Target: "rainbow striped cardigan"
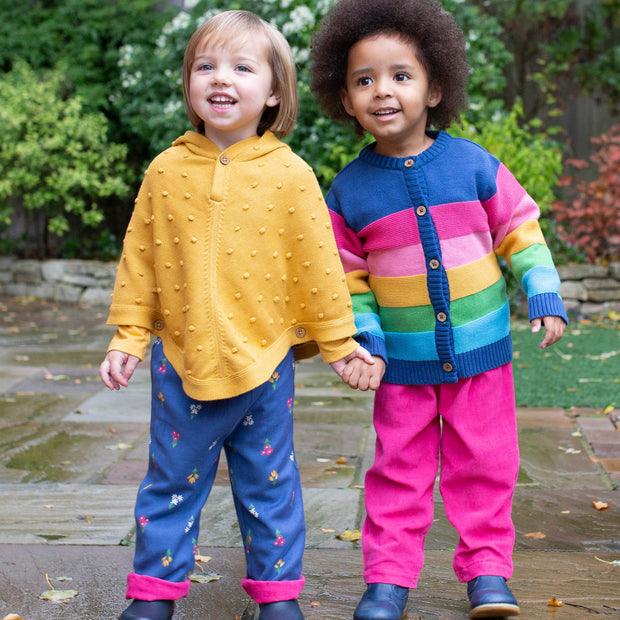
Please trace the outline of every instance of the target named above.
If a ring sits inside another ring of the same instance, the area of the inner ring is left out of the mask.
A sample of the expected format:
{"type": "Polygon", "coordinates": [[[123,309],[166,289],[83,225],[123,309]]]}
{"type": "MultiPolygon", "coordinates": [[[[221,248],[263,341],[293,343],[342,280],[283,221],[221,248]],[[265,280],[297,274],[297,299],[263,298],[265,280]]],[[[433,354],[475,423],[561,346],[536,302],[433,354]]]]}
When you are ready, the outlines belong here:
{"type": "Polygon", "coordinates": [[[429,132],[435,140],[431,147],[416,157],[398,158],[382,156],[368,146],[336,176],[327,198],[335,234],[352,299],[359,343],[388,362],[384,381],[399,384],[447,384],[500,366],[512,360],[509,305],[504,280],[496,256],[504,256],[528,297],[530,319],[552,315],[568,320],[559,292],[560,281],[538,223],[539,207],[503,164],[477,144],[439,132],[429,132]]]}

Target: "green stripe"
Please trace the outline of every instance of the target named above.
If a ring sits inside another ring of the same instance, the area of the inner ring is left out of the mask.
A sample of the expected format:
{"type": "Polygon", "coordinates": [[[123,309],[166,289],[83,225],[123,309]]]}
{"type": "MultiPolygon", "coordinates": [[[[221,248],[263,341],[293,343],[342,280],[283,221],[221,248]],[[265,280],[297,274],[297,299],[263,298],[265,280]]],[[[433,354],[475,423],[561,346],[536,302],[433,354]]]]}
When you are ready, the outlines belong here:
{"type": "Polygon", "coordinates": [[[362,293],[351,295],[352,303],[352,307],[354,315],[360,314],[371,313],[378,314],[378,305],[374,295],[371,291],[366,293],[362,293]]]}
{"type": "MultiPolygon", "coordinates": [[[[451,302],[450,310],[452,325],[456,327],[465,324],[501,308],[506,303],[505,282],[501,277],[495,284],[480,292],[451,302]]],[[[411,333],[430,331],[435,329],[435,314],[431,305],[404,308],[383,307],[380,311],[382,329],[386,332],[411,333]]]]}
{"type": "Polygon", "coordinates": [[[511,268],[516,279],[520,282],[524,274],[531,268],[535,266],[554,267],[552,256],[547,246],[542,244],[535,244],[511,256],[511,268]]]}

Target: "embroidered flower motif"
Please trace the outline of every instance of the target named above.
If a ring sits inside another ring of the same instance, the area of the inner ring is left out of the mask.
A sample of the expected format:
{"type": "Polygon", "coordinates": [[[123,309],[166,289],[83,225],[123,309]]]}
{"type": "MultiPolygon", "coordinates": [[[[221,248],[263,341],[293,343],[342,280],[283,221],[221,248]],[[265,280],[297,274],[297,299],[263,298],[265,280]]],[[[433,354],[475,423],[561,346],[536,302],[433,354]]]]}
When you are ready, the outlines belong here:
{"type": "Polygon", "coordinates": [[[171,555],[171,551],[167,550],[166,554],[161,560],[164,567],[167,567],[172,563],[173,559],[171,555]]]}
{"type": "Polygon", "coordinates": [[[281,559],[279,559],[274,566],[278,575],[280,575],[282,567],[284,566],[285,562],[281,559]]]}
{"type": "Polygon", "coordinates": [[[279,530],[276,530],[276,538],[274,542],[274,546],[283,546],[285,542],[285,540],[281,534],[279,530]]]}
{"type": "Polygon", "coordinates": [[[255,504],[250,504],[249,508],[248,509],[251,515],[252,514],[255,518],[259,518],[259,514],[254,505],[255,504]]]}
{"type": "Polygon", "coordinates": [[[273,449],[268,438],[267,438],[264,443],[264,447],[260,454],[263,455],[270,455],[273,453],[273,449]]]}
{"type": "Polygon", "coordinates": [[[269,479],[275,487],[278,477],[278,472],[275,470],[273,470],[270,475],[269,479]]]}
{"type": "Polygon", "coordinates": [[[186,525],[185,530],[184,530],[186,534],[190,531],[194,524],[195,520],[194,516],[191,516],[186,525]]]}
{"type": "Polygon", "coordinates": [[[269,380],[272,384],[273,390],[277,389],[277,383],[280,377],[279,373],[275,370],[274,372],[269,380]]]}
{"type": "Polygon", "coordinates": [[[254,424],[253,416],[254,415],[250,413],[245,417],[243,422],[243,426],[250,426],[254,424]]]}
{"type": "Polygon", "coordinates": [[[163,358],[160,366],[158,369],[159,372],[163,374],[165,374],[167,371],[167,366],[166,368],[167,360],[166,358],[163,358]]]}
{"type": "Polygon", "coordinates": [[[192,472],[191,473],[187,478],[190,484],[194,484],[199,477],[199,475],[197,471],[197,468],[193,468],[192,472]]]}
{"type": "Polygon", "coordinates": [[[173,441],[172,446],[173,448],[176,447],[178,441],[180,437],[180,435],[178,431],[174,430],[173,429],[172,434],[173,441]]]}
{"type": "Polygon", "coordinates": [[[138,520],[141,528],[141,531],[144,532],[145,527],[149,522],[150,520],[144,516],[140,516],[138,520]]]}
{"type": "Polygon", "coordinates": [[[248,532],[246,536],[246,544],[245,546],[246,550],[246,554],[249,554],[250,552],[251,542],[252,544],[251,530],[248,530],[248,532]]]}
{"type": "Polygon", "coordinates": [[[292,415],[293,409],[293,398],[289,398],[287,401],[287,406],[289,410],[289,414],[290,412],[292,415]]]}
{"type": "Polygon", "coordinates": [[[190,406],[190,419],[194,419],[198,413],[202,408],[202,405],[199,403],[192,403],[190,406]]]}
{"type": "Polygon", "coordinates": [[[169,505],[169,509],[180,504],[183,500],[183,496],[181,495],[173,494],[170,501],[169,505]]]}
{"type": "Polygon", "coordinates": [[[159,392],[157,396],[160,401],[162,405],[162,407],[165,402],[165,398],[162,392],[159,392]]]}

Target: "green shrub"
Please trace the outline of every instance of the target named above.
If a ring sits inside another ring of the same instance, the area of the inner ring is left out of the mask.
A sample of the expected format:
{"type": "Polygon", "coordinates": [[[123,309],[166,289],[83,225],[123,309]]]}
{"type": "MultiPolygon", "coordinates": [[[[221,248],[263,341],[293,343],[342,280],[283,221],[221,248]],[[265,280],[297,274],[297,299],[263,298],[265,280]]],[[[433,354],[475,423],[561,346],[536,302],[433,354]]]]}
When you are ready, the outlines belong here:
{"type": "Polygon", "coordinates": [[[551,137],[541,126],[539,121],[523,122],[523,109],[521,103],[517,101],[509,113],[498,113],[487,121],[475,125],[465,120],[462,127],[454,125],[449,131],[454,135],[470,139],[478,143],[502,161],[539,205],[542,215],[546,217],[551,211],[551,207],[555,198],[554,189],[557,185],[562,169],[562,153],[560,144],[551,137]]]}
{"type": "Polygon", "coordinates": [[[43,214],[47,224],[47,230],[60,237],[70,230],[70,220],[76,219],[83,228],[97,228],[103,221],[105,216],[100,204],[107,198],[126,196],[129,188],[126,179],[126,146],[109,142],[107,134],[107,120],[99,113],[86,113],[81,98],[63,96],[64,76],[55,72],[48,75],[40,71],[35,72],[24,62],[16,62],[14,69],[0,78],[0,124],[4,131],[0,145],[0,216],[5,226],[9,224],[15,204],[43,214]]]}

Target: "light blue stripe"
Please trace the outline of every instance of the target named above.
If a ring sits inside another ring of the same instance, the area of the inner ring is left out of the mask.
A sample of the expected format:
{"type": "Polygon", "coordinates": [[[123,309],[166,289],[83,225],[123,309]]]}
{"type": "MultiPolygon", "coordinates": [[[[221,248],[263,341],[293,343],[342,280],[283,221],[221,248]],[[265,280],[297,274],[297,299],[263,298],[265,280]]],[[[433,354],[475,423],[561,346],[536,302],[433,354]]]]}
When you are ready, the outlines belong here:
{"type": "Polygon", "coordinates": [[[542,266],[535,266],[527,271],[522,278],[522,286],[528,298],[539,294],[550,293],[558,293],[560,285],[559,277],[555,268],[542,266]]]}
{"type": "MultiPolygon", "coordinates": [[[[501,308],[473,321],[461,326],[453,328],[454,345],[456,354],[463,354],[499,341],[510,333],[510,311],[508,302],[501,308]]],[[[414,333],[402,333],[386,332],[385,337],[388,356],[395,359],[410,361],[427,361],[439,359],[436,349],[434,331],[414,333]]]]}
{"type": "Polygon", "coordinates": [[[384,339],[384,333],[381,328],[379,315],[372,313],[364,313],[355,315],[355,323],[358,333],[365,332],[369,333],[382,339],[384,339]]]}
{"type": "Polygon", "coordinates": [[[502,307],[462,326],[456,327],[453,331],[455,350],[457,354],[461,354],[470,351],[492,344],[506,337],[510,332],[510,311],[509,304],[507,301],[502,307]]]}

